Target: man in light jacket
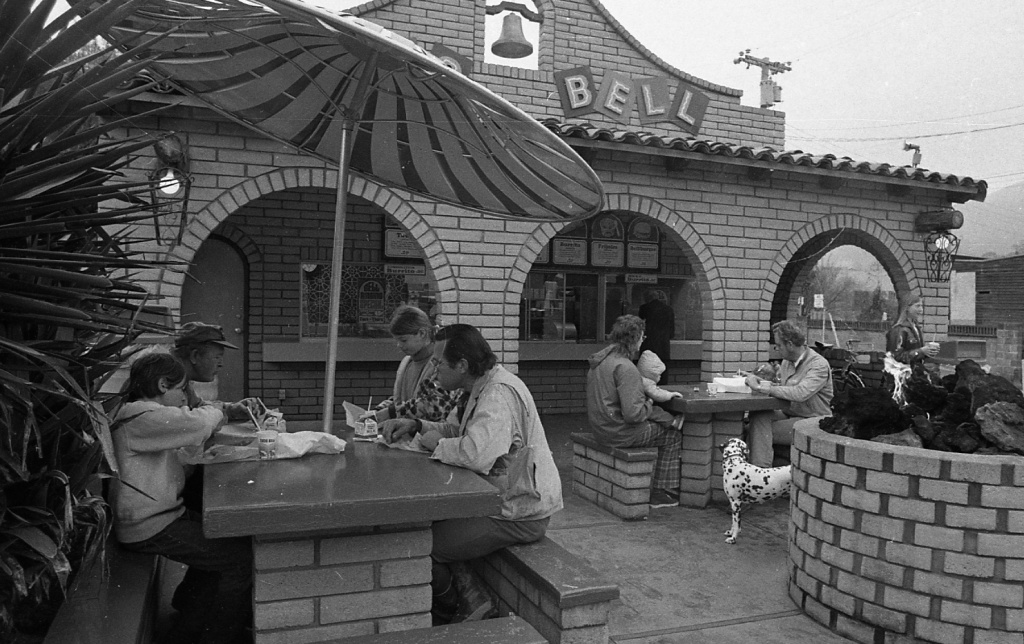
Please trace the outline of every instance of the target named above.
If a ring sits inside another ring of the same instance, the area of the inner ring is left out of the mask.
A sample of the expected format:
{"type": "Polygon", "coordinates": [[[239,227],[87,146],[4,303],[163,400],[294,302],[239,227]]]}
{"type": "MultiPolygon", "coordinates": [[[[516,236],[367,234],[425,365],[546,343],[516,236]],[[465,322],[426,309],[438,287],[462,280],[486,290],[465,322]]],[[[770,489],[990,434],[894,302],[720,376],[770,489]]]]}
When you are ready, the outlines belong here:
{"type": "Polygon", "coordinates": [[[779,372],[778,384],[754,375],[747,375],[746,382],[751,390],[790,402],[787,409],[756,412],[750,414],[749,442],[751,463],[760,467],[771,467],[774,453],[773,444],[791,445],[795,423],[803,418],[831,416],[830,402],[833,396],[833,385],[830,365],[825,358],[807,346],[804,333],[796,324],[787,319],[772,325],[774,343],[783,359],[779,372]]]}

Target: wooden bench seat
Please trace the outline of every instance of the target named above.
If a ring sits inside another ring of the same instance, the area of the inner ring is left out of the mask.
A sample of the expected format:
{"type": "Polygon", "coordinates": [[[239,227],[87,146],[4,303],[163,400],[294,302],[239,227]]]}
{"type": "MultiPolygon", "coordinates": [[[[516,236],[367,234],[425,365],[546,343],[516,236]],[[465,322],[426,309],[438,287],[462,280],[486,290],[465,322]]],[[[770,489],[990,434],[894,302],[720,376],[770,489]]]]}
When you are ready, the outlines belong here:
{"type": "Polygon", "coordinates": [[[644,520],[649,514],[650,489],[654,466],[659,449],[651,447],[629,448],[609,447],[598,442],[592,433],[579,432],[570,434],[573,445],[573,493],[607,510],[616,516],[628,520],[644,520]]]}
{"type": "Polygon", "coordinates": [[[611,604],[619,598],[619,588],[583,559],[569,552],[546,536],[538,542],[508,547],[491,554],[475,564],[478,572],[498,597],[501,614],[513,613],[525,619],[551,643],[572,642],[590,642],[601,644],[608,642],[607,622],[611,604]]]}
{"type": "Polygon", "coordinates": [[[353,637],[332,641],[337,644],[545,644],[546,640],[528,623],[517,615],[501,618],[470,622],[465,622],[441,626],[353,637]]]}
{"type": "Polygon", "coordinates": [[[107,560],[110,574],[104,579],[102,563],[96,562],[79,572],[47,633],[44,644],[148,644],[152,642],[156,607],[158,556],[134,552],[121,548],[112,538],[107,545],[107,560]]]}

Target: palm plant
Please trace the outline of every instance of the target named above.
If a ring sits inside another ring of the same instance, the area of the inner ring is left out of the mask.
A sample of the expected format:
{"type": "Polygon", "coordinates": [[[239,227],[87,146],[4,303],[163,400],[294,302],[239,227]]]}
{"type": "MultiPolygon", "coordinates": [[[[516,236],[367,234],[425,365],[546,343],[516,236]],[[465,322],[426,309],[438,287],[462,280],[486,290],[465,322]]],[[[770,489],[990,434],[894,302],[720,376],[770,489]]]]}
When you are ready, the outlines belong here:
{"type": "Polygon", "coordinates": [[[149,138],[117,139],[112,132],[126,126],[111,107],[148,87],[117,89],[150,62],[133,58],[130,43],[105,43],[95,53],[73,56],[110,26],[133,13],[142,0],[82,0],[71,10],[47,23],[56,0],[0,0],[0,641],[10,641],[31,627],[33,608],[60,600],[78,562],[102,555],[108,532],[108,512],[99,492],[98,479],[114,470],[109,427],[98,387],[124,357],[123,352],[141,332],[164,330],[139,319],[146,306],[145,291],[133,283],[134,272],[152,266],[127,249],[137,220],[151,216],[148,180],[131,181],[124,170],[134,152],[153,143],[149,138]]]}

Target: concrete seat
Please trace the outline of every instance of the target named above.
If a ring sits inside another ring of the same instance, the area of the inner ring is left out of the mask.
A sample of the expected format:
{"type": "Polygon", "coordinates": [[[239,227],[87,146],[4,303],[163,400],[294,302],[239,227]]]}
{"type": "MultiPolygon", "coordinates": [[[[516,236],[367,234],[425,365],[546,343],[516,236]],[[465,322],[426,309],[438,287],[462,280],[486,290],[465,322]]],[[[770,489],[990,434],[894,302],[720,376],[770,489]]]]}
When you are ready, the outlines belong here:
{"type": "Polygon", "coordinates": [[[477,571],[497,596],[501,613],[513,613],[523,618],[541,633],[548,642],[588,642],[596,644],[606,644],[609,640],[607,623],[611,604],[619,598],[619,588],[585,560],[569,552],[552,540],[546,537],[534,543],[517,545],[499,550],[474,563],[477,571]]]}
{"type": "Polygon", "coordinates": [[[650,489],[654,466],[659,449],[651,447],[626,448],[605,446],[597,441],[592,433],[586,432],[571,433],[573,448],[573,493],[626,520],[645,520],[649,513],[650,489]]]}

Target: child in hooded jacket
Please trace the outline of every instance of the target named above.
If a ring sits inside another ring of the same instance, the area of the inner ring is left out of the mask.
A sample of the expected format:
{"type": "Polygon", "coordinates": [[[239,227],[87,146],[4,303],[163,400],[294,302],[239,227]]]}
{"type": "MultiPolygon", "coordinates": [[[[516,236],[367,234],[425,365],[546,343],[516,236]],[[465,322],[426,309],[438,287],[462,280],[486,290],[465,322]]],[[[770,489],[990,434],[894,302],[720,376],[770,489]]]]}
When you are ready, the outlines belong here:
{"type": "Polygon", "coordinates": [[[188,408],[185,397],[186,375],[184,364],[168,353],[153,353],[140,357],[132,366],[124,391],[124,402],[115,413],[111,430],[119,473],[112,483],[110,496],[117,539],[125,549],[164,556],[189,566],[182,584],[205,585],[180,611],[180,617],[160,643],[233,644],[245,636],[251,621],[252,554],[249,540],[245,538],[208,539],[203,535],[200,515],[185,509],[182,498],[186,470],[178,458],[178,448],[203,444],[225,421],[224,411],[212,406],[188,408]]]}
{"type": "MultiPolygon", "coordinates": [[[[662,360],[652,350],[644,350],[636,363],[641,376],[642,387],[648,398],[657,403],[663,403],[675,397],[682,397],[682,393],[665,390],[657,385],[666,368],[662,360]]],[[[680,414],[675,414],[672,423],[673,427],[680,429],[684,421],[684,416],[680,414]]]]}

